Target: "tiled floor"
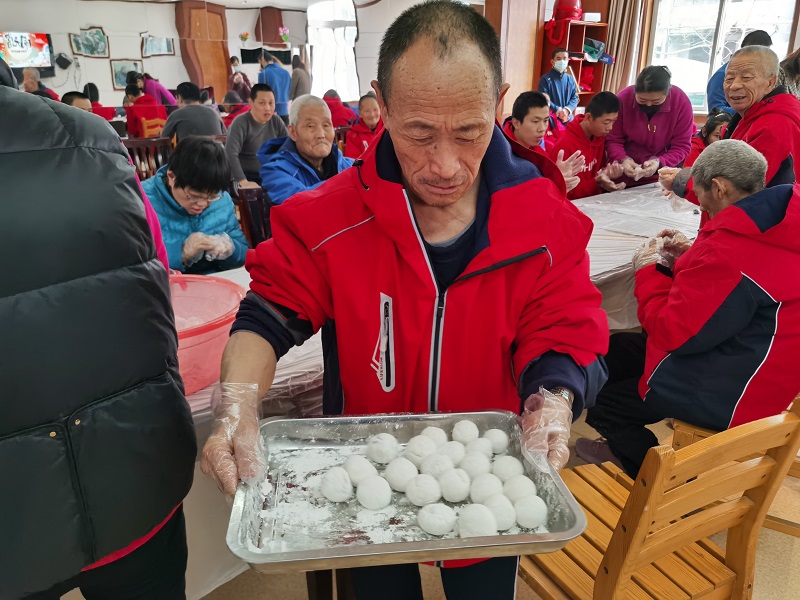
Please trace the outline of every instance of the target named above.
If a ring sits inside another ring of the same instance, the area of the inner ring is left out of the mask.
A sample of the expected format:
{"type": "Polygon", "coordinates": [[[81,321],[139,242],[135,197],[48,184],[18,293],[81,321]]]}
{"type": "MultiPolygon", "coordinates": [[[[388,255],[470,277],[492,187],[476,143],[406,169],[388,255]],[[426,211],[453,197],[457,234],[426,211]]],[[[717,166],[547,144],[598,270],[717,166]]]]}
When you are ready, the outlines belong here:
{"type": "MultiPolygon", "coordinates": [[[[800,539],[772,531],[762,530],[758,544],[755,586],[753,598],[757,600],[796,600],[800,595],[800,539]]],[[[205,600],[308,600],[305,588],[305,578],[303,574],[262,575],[252,571],[247,571],[205,597],[205,600]]],[[[800,480],[787,479],[770,512],[794,521],[800,521],[800,480]]],[[[421,567],[426,600],[445,600],[436,569],[431,567],[421,567]]],[[[572,445],[579,436],[594,438],[597,434],[581,420],[573,426],[572,445]]],[[[538,598],[523,582],[519,580],[517,600],[534,600],[538,598]]],[[[665,440],[671,435],[671,431],[663,425],[657,425],[655,430],[660,439],[665,440]]],[[[80,594],[74,592],[65,597],[66,600],[81,600],[80,594]]],[[[713,538],[715,542],[724,546],[724,535],[713,538]]],[[[570,466],[581,462],[573,457],[570,466]]]]}

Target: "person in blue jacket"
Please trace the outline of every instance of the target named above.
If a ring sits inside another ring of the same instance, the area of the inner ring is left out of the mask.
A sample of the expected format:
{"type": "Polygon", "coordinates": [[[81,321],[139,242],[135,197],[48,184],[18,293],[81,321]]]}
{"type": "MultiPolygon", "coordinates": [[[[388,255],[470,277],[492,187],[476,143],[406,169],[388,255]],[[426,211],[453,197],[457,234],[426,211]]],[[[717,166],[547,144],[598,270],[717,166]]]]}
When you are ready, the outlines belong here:
{"type": "Polygon", "coordinates": [[[560,48],[552,52],[551,63],[553,68],[539,79],[538,92],[547,94],[550,99],[550,108],[562,122],[566,123],[572,120],[579,101],[577,84],[575,78],[570,74],[566,72],[568,65],[569,55],[566,49],[560,48]]]}
{"type": "Polygon", "coordinates": [[[288,129],[289,137],[275,138],[266,142],[257,154],[262,166],[260,173],[263,187],[272,203],[281,204],[293,195],[306,190],[315,188],[352,165],[354,160],[343,156],[338,147],[334,142],[334,129],[329,108],[323,100],[310,94],[299,97],[292,102],[288,129]]]}
{"type": "MultiPolygon", "coordinates": [[[[713,74],[707,85],[707,101],[709,115],[718,112],[725,112],[732,115],[736,112],[728,103],[725,96],[723,87],[728,65],[726,62],[713,74]]],[[[757,45],[771,47],[773,43],[771,37],[766,31],[760,30],[754,30],[747,34],[742,41],[741,48],[757,45]]]]}
{"type": "Polygon", "coordinates": [[[291,80],[291,74],[279,64],[275,57],[263,49],[259,57],[259,63],[262,69],[258,77],[258,83],[268,84],[275,94],[275,111],[284,121],[288,125],[291,80]]]}
{"type": "Polygon", "coordinates": [[[223,146],[209,137],[187,137],[179,142],[167,165],[158,170],[155,176],[143,182],[142,187],[159,219],[171,269],[187,273],[209,273],[236,268],[243,265],[249,245],[239,226],[231,197],[224,189],[231,184],[230,169],[223,146]]]}

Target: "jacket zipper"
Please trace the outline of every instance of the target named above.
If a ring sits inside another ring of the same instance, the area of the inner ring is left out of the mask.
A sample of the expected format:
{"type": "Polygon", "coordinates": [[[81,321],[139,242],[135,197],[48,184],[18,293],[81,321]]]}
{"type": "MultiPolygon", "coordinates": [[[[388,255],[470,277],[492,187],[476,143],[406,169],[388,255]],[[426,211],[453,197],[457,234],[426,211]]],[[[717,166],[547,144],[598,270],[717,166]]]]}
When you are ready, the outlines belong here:
{"type": "MultiPolygon", "coordinates": [[[[87,550],[93,563],[100,559],[96,556],[96,551],[94,541],[94,535],[91,529],[89,513],[85,497],[77,467],[75,455],[71,437],[71,433],[69,425],[69,420],[63,428],[69,459],[70,469],[74,478],[75,486],[81,508],[83,525],[82,529],[86,538],[85,542],[87,550]]],[[[73,419],[71,415],[68,419],[73,419]]]]}
{"type": "Polygon", "coordinates": [[[443,328],[447,289],[443,292],[439,292],[436,303],[432,348],[429,400],[429,409],[433,412],[438,412],[438,392],[440,365],[441,343],[441,336],[443,328]]]}
{"type": "Polygon", "coordinates": [[[381,377],[383,385],[385,391],[391,391],[394,387],[393,380],[395,375],[392,366],[393,355],[392,338],[392,310],[390,301],[387,298],[382,305],[382,324],[380,345],[380,349],[382,369],[381,377]]]}

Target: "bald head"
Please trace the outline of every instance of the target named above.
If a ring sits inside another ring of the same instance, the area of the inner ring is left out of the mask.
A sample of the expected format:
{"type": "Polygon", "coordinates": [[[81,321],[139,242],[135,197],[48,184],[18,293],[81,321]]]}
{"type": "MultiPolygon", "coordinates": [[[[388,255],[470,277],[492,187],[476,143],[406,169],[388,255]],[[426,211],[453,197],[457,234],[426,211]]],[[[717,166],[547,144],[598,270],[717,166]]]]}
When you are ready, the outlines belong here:
{"type": "Polygon", "coordinates": [[[734,53],[731,60],[731,63],[738,58],[754,60],[758,61],[763,68],[763,72],[765,77],[777,76],[779,72],[779,59],[776,53],[766,46],[752,45],[742,48],[734,53]]]}
{"type": "Polygon", "coordinates": [[[469,6],[450,0],[430,0],[414,6],[402,13],[387,30],[382,42],[379,55],[377,81],[384,101],[388,106],[392,90],[394,66],[411,47],[424,40],[432,51],[430,59],[439,63],[444,63],[463,52],[466,45],[475,47],[491,74],[490,86],[495,100],[499,97],[502,84],[501,52],[498,38],[490,23],[469,6]]]}

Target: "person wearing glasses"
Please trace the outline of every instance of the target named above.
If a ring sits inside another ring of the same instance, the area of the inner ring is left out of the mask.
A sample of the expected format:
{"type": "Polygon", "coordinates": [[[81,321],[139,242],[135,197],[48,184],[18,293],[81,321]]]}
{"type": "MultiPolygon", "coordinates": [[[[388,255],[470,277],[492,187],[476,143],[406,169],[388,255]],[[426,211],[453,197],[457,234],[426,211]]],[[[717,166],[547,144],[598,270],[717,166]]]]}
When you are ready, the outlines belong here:
{"type": "Polygon", "coordinates": [[[225,189],[231,181],[230,169],[223,146],[212,139],[203,137],[189,137],[179,142],[167,165],[159,170],[154,177],[144,182],[142,186],[159,218],[171,268],[186,273],[210,273],[236,268],[243,265],[249,245],[239,226],[231,197],[225,189]]]}
{"type": "Polygon", "coordinates": [[[654,182],[657,178],[657,171],[664,167],[678,167],[691,151],[691,139],[695,130],[692,104],[687,95],[678,87],[671,84],[671,73],[666,66],[655,65],[644,68],[638,76],[635,84],[620,91],[618,97],[620,106],[617,121],[606,139],[606,150],[609,162],[618,162],[623,166],[624,177],[619,181],[625,183],[628,188],[654,182]]]}

